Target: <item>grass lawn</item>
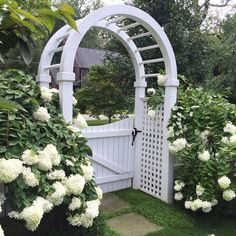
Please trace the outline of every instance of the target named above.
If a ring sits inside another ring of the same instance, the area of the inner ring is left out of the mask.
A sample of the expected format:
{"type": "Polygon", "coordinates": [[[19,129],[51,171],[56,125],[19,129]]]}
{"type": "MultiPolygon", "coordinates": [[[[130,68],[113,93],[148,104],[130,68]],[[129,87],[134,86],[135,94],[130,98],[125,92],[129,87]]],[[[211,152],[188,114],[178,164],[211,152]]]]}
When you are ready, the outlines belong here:
{"type": "Polygon", "coordinates": [[[131,189],[119,191],[115,193],[121,198],[125,200],[130,203],[131,207],[128,209],[122,211],[109,214],[106,215],[106,218],[111,218],[117,215],[121,215],[130,212],[135,212],[145,217],[152,222],[160,226],[164,226],[164,229],[158,232],[149,234],[146,236],[206,236],[210,234],[214,234],[217,236],[236,236],[236,217],[228,217],[217,214],[213,212],[208,214],[202,213],[194,213],[186,210],[181,206],[174,204],[175,205],[170,205],[163,202],[140,191],[131,189]]]}
{"type": "MultiPolygon", "coordinates": [[[[93,126],[104,125],[109,123],[108,120],[87,120],[88,127],[89,126],[93,126]]],[[[112,120],[111,123],[113,123],[119,120],[112,120]]]]}

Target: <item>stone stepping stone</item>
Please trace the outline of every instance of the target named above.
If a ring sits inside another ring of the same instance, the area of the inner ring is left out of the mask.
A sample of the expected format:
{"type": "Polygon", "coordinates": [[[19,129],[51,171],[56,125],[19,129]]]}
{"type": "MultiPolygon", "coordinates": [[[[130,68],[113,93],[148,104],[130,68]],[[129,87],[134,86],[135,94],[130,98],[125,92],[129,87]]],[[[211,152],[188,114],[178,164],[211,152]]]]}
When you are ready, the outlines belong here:
{"type": "Polygon", "coordinates": [[[124,215],[112,218],[112,219],[107,220],[107,224],[113,228],[114,228],[119,232],[120,232],[122,236],[143,236],[149,233],[160,231],[164,228],[162,227],[154,224],[150,222],[145,218],[142,216],[135,213],[129,213],[124,215]]]}
{"type": "Polygon", "coordinates": [[[121,199],[116,195],[113,193],[108,193],[104,194],[104,195],[101,203],[100,210],[105,213],[109,213],[125,209],[130,207],[129,203],[121,199]]]}

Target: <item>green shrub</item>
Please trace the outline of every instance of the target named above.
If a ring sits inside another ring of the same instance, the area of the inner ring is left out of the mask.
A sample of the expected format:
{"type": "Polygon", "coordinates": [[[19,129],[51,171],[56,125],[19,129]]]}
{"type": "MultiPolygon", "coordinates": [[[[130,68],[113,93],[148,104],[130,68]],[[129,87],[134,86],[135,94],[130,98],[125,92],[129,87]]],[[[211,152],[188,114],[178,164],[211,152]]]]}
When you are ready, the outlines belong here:
{"type": "MultiPolygon", "coordinates": [[[[63,207],[64,211],[64,216],[71,224],[87,228],[91,226],[94,218],[98,215],[98,207],[101,197],[101,191],[96,185],[92,178],[93,170],[88,156],[91,152],[86,139],[80,135],[79,129],[73,127],[65,122],[59,108],[58,101],[58,91],[46,89],[39,89],[35,81],[29,76],[20,71],[12,70],[0,74],[0,97],[13,101],[21,105],[25,109],[20,111],[12,111],[0,110],[0,181],[5,183],[9,189],[6,198],[7,203],[13,211],[10,215],[14,218],[25,221],[28,229],[32,231],[36,230],[44,215],[52,209],[56,210],[59,205],[63,207]]],[[[85,126],[86,122],[80,116],[76,122],[78,125],[85,126]]]]}

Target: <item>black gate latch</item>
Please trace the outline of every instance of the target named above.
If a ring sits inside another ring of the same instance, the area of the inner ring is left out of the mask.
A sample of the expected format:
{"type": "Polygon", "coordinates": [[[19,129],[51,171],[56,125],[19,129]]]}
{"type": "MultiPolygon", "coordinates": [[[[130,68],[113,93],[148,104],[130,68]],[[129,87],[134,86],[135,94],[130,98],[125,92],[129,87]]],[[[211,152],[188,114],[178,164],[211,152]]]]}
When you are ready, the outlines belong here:
{"type": "Polygon", "coordinates": [[[132,147],[134,144],[134,142],[138,133],[141,133],[142,131],[136,129],[138,128],[134,128],[134,131],[132,131],[132,138],[133,136],[132,143],[132,147]]]}

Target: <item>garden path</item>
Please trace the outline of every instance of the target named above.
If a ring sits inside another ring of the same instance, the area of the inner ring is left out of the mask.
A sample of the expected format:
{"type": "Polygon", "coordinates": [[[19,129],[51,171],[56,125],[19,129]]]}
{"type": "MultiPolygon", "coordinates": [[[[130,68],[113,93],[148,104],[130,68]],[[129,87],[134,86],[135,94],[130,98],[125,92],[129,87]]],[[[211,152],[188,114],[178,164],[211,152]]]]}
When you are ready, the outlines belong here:
{"type": "Polygon", "coordinates": [[[136,213],[133,213],[131,207],[128,202],[125,201],[119,198],[116,194],[112,193],[108,193],[104,195],[101,206],[101,210],[107,217],[107,224],[111,227],[118,231],[118,232],[122,236],[143,236],[153,232],[156,232],[163,229],[163,227],[157,225],[152,223],[149,221],[144,217],[136,213]]]}

